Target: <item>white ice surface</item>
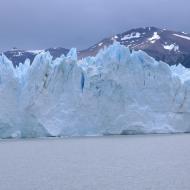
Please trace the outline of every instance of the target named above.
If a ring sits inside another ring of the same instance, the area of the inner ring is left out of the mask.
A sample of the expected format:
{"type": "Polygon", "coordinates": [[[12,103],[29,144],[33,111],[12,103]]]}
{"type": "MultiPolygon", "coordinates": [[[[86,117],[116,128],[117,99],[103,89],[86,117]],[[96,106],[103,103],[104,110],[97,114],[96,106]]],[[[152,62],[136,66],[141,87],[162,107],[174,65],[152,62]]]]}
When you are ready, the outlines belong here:
{"type": "Polygon", "coordinates": [[[145,53],[141,51],[134,51],[131,53],[128,48],[117,43],[103,50],[95,57],[89,57],[79,61],[77,60],[76,49],[72,49],[66,57],[62,56],[53,61],[51,54],[43,52],[36,56],[32,64],[27,59],[25,64],[21,64],[15,69],[13,65],[4,55],[0,56],[0,138],[15,137],[33,137],[56,136],[69,136],[92,135],[115,134],[160,133],[190,132],[190,82],[189,78],[190,72],[181,66],[171,67],[165,63],[156,61],[145,53]]]}

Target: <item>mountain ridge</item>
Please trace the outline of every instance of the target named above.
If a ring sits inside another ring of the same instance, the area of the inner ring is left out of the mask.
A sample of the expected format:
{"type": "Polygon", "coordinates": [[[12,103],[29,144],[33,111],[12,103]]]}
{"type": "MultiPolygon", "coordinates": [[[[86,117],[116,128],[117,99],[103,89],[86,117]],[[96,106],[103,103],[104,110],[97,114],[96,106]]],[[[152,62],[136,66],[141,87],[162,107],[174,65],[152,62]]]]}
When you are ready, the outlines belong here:
{"type": "MultiPolygon", "coordinates": [[[[158,61],[162,61],[168,63],[169,65],[173,65],[181,63],[184,67],[190,68],[190,35],[184,32],[180,32],[166,29],[160,29],[153,26],[151,27],[137,28],[129,30],[125,32],[111,36],[102,40],[86,49],[78,51],[78,58],[81,59],[88,56],[94,56],[102,49],[107,46],[111,45],[115,41],[119,42],[119,43],[128,47],[132,50],[143,50],[149,55],[154,58],[158,61]]],[[[70,50],[62,47],[57,48],[52,48],[41,50],[18,50],[16,49],[4,52],[3,53],[12,61],[15,66],[21,62],[22,63],[28,58],[32,62],[35,56],[39,53],[43,51],[49,51],[51,55],[55,58],[59,57],[63,54],[66,55],[70,50]]]]}

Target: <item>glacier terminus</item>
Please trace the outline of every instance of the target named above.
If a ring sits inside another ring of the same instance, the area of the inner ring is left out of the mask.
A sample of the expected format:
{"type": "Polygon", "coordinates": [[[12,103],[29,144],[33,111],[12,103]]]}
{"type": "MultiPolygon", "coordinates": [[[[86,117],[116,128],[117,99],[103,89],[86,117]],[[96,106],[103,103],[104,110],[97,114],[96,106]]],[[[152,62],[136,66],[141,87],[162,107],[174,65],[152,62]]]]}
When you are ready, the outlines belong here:
{"type": "Polygon", "coordinates": [[[28,60],[16,67],[15,68],[11,62],[5,55],[0,56],[0,138],[18,138],[35,137],[58,136],[87,136],[131,134],[164,133],[179,133],[190,132],[190,70],[181,65],[170,66],[163,62],[159,62],[142,51],[131,51],[126,47],[116,42],[114,44],[102,50],[94,57],[87,57],[80,60],[77,57],[77,53],[76,49],[71,49],[67,56],[62,56],[54,60],[49,52],[43,52],[36,56],[32,63],[28,60]]]}

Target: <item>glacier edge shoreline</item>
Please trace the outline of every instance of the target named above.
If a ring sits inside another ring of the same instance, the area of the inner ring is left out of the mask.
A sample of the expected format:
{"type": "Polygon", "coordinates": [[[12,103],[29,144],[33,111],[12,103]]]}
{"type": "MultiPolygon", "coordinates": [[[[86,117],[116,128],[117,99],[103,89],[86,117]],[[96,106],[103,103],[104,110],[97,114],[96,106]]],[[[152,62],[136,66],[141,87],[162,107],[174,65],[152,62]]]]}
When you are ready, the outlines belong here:
{"type": "Polygon", "coordinates": [[[113,45],[100,51],[96,57],[89,57],[81,60],[77,60],[76,49],[72,49],[66,57],[62,56],[54,61],[48,52],[42,53],[36,56],[32,64],[27,60],[18,67],[14,68],[11,62],[4,55],[0,56],[0,138],[18,138],[35,137],[58,136],[81,136],[111,134],[123,134],[170,133],[181,133],[190,132],[190,71],[181,65],[171,67],[165,63],[156,61],[145,53],[141,51],[136,51],[130,52],[129,49],[115,42],[113,45]]]}

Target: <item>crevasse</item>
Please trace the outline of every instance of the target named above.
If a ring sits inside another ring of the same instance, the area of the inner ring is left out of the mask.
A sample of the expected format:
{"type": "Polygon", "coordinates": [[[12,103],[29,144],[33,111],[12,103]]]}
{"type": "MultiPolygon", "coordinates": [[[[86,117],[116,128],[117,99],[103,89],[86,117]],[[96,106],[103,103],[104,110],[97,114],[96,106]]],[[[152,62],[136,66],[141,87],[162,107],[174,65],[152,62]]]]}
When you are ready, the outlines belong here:
{"type": "Polygon", "coordinates": [[[16,68],[13,67],[11,61],[7,59],[4,55],[0,56],[0,138],[15,138],[57,136],[75,136],[117,134],[163,133],[190,132],[190,71],[181,65],[169,67],[166,63],[156,61],[145,53],[141,51],[136,51],[130,52],[129,49],[115,42],[113,45],[99,52],[96,57],[88,57],[82,60],[77,60],[77,56],[76,49],[72,49],[67,56],[62,56],[54,61],[48,52],[43,52],[36,56],[32,64],[27,60],[16,68]]]}

